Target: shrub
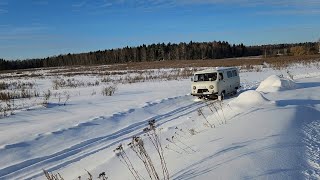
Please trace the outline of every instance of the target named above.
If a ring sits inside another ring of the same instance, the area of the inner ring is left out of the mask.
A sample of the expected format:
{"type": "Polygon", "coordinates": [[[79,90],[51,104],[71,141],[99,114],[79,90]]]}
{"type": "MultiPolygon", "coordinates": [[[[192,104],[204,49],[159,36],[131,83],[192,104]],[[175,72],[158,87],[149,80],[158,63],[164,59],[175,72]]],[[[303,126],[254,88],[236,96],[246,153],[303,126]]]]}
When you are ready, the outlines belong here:
{"type": "Polygon", "coordinates": [[[115,92],[117,90],[117,86],[115,85],[111,85],[109,86],[103,87],[102,91],[102,95],[107,96],[112,96],[115,92]]]}
{"type": "Polygon", "coordinates": [[[0,100],[3,101],[10,101],[8,100],[12,99],[12,97],[10,93],[8,92],[0,92],[0,100]]]}
{"type": "Polygon", "coordinates": [[[8,84],[4,82],[0,82],[0,90],[4,90],[8,89],[9,85],[8,84]]]}
{"type": "Polygon", "coordinates": [[[44,106],[47,107],[49,103],[49,100],[51,96],[51,91],[49,90],[46,92],[44,92],[43,97],[44,98],[43,103],[44,106]]]}
{"type": "MultiPolygon", "coordinates": [[[[159,135],[156,128],[155,120],[150,120],[148,123],[148,127],[143,130],[143,131],[156,150],[160,160],[162,175],[162,179],[161,177],[158,171],[159,171],[154,164],[154,159],[151,158],[149,154],[145,148],[145,141],[141,138],[137,136],[133,137],[131,142],[128,145],[132,151],[134,151],[136,156],[141,160],[150,178],[150,179],[161,180],[159,179],[168,180],[170,178],[166,163],[162,146],[159,135]]],[[[135,179],[138,180],[145,179],[141,175],[137,170],[129,157],[124,149],[121,143],[114,151],[119,159],[126,167],[130,172],[135,179]]]]}

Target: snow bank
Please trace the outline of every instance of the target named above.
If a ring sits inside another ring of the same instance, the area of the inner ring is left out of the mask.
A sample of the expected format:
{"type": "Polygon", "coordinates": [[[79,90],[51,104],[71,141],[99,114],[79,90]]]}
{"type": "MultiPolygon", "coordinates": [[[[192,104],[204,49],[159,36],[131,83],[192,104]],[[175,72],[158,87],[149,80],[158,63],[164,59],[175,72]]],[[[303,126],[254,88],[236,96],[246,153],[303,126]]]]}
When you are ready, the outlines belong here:
{"type": "Polygon", "coordinates": [[[260,83],[259,87],[255,90],[262,92],[275,92],[283,90],[294,89],[296,88],[296,83],[291,80],[283,78],[279,78],[281,77],[274,75],[272,75],[270,76],[260,83]]]}
{"type": "Polygon", "coordinates": [[[252,90],[250,90],[242,93],[236,98],[229,103],[229,105],[239,107],[250,107],[258,105],[269,102],[269,100],[263,96],[260,92],[252,90]]]}

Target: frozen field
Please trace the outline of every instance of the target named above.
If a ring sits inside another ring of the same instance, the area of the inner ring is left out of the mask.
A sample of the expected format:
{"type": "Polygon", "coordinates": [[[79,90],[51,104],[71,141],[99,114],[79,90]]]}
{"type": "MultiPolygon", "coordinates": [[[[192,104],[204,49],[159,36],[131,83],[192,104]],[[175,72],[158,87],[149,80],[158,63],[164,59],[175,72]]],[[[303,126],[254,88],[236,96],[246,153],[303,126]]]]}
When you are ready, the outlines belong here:
{"type": "Polygon", "coordinates": [[[237,96],[230,97],[221,103],[216,101],[198,101],[190,95],[190,75],[194,69],[167,69],[125,73],[117,72],[105,76],[76,74],[65,76],[61,73],[52,75],[50,71],[26,72],[25,76],[2,74],[1,82],[11,84],[3,92],[22,91],[11,88],[16,87],[13,82],[24,83],[24,91],[29,93],[30,97],[8,102],[1,101],[1,108],[10,105],[11,109],[1,113],[0,126],[0,179],[45,179],[42,169],[55,173],[59,172],[65,179],[77,179],[80,174],[83,180],[87,178],[86,169],[96,178],[100,172],[105,172],[110,179],[135,179],[127,168],[122,164],[113,151],[120,144],[124,144],[124,150],[133,163],[135,168],[144,179],[150,179],[142,163],[127,145],[133,136],[138,135],[144,139],[146,148],[162,178],[162,172],[157,153],[152,144],[142,132],[150,120],[155,119],[161,143],[164,148],[164,154],[171,179],[181,180],[192,179],[320,179],[320,71],[318,63],[304,65],[296,63],[285,69],[279,70],[271,69],[267,65],[258,67],[253,71],[242,70],[240,74],[242,88],[237,96]],[[113,96],[105,96],[100,92],[107,87],[117,87],[113,96]],[[50,91],[50,98],[43,97],[50,91]],[[40,76],[31,73],[45,74],[40,76]]]}

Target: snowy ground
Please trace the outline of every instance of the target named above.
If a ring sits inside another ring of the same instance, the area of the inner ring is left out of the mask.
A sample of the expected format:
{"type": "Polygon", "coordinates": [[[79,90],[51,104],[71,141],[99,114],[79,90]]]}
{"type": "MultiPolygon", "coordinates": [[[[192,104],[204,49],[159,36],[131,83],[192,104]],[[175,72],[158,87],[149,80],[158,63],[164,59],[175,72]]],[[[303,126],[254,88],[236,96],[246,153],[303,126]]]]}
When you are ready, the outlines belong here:
{"type": "MultiPolygon", "coordinates": [[[[38,102],[30,100],[11,116],[0,119],[0,179],[44,179],[42,169],[52,172],[59,172],[66,179],[76,179],[80,175],[85,178],[85,169],[97,176],[100,172],[106,172],[110,179],[134,179],[130,172],[119,160],[113,151],[120,143],[125,145],[129,143],[133,135],[141,135],[149,120],[155,119],[161,134],[162,143],[165,148],[165,155],[171,179],[250,179],[320,179],[320,74],[318,66],[295,65],[283,70],[273,70],[265,67],[256,72],[240,72],[243,89],[238,96],[226,99],[224,103],[196,101],[189,95],[190,87],[190,80],[185,79],[166,81],[152,81],[129,84],[118,84],[116,93],[112,96],[102,96],[100,92],[103,85],[88,87],[68,88],[57,90],[52,89],[51,79],[32,78],[27,80],[36,82],[38,91],[45,91],[49,89],[56,93],[67,91],[72,95],[66,106],[59,105],[57,98],[52,98],[47,108],[38,105],[38,102]],[[279,76],[288,77],[287,69],[293,77],[295,82],[277,78],[279,76]],[[272,75],[276,75],[265,81],[264,85],[255,90],[263,80],[272,75]],[[204,116],[197,114],[200,107],[204,116]],[[210,129],[208,122],[216,126],[210,129]],[[214,103],[214,107],[207,104],[214,103]]],[[[147,175],[142,164],[130,149],[125,149],[139,173],[147,179],[147,175]]],[[[148,151],[158,168],[157,154],[146,138],[145,143],[148,151]]],[[[84,81],[96,81],[97,77],[76,76],[84,81]]]]}

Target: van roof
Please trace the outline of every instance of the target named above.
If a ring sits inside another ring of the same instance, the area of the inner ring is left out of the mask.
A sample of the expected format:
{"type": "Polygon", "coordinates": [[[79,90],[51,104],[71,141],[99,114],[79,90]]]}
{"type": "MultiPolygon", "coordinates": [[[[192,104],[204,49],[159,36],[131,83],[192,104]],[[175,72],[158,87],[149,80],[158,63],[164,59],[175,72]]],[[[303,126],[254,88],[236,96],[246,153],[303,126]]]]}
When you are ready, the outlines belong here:
{"type": "Polygon", "coordinates": [[[236,67],[214,67],[216,68],[212,68],[199,71],[195,72],[195,74],[200,74],[209,73],[221,71],[223,70],[236,69],[236,67]]]}

